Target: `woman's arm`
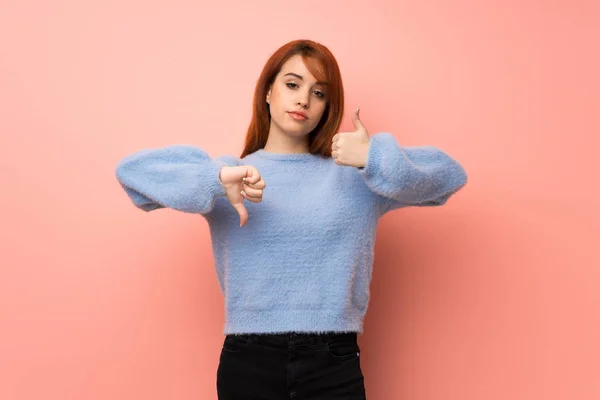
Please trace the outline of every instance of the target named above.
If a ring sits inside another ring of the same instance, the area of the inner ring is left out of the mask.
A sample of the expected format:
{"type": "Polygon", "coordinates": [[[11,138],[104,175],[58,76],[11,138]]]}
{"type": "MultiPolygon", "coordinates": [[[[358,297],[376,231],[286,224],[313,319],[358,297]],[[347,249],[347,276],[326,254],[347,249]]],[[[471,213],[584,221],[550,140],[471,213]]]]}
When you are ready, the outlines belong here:
{"type": "Polygon", "coordinates": [[[197,147],[189,145],[173,145],[168,147],[141,150],[127,156],[120,161],[116,169],[116,177],[135,206],[147,212],[166,207],[185,212],[205,214],[211,211],[218,196],[225,196],[225,190],[219,178],[220,167],[238,165],[238,159],[232,156],[223,156],[213,159],[204,151],[197,147]]]}
{"type": "Polygon", "coordinates": [[[467,183],[467,175],[464,169],[457,161],[441,150],[431,146],[401,147],[390,133],[379,133],[370,138],[367,163],[363,168],[359,168],[359,172],[363,177],[371,190],[382,197],[388,210],[405,206],[441,206],[455,193],[467,183]]]}

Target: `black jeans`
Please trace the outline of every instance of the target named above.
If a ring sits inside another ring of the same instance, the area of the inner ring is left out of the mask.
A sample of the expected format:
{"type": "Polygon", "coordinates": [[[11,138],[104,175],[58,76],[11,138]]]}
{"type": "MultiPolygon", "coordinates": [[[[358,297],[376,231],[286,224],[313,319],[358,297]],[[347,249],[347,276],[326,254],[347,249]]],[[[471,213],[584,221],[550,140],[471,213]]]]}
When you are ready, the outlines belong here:
{"type": "Polygon", "coordinates": [[[366,400],[363,374],[360,365],[359,349],[356,333],[333,333],[321,334],[299,333],[286,333],[284,334],[260,334],[226,335],[221,353],[217,374],[217,391],[219,400],[282,400],[286,399],[307,400],[366,400]]]}

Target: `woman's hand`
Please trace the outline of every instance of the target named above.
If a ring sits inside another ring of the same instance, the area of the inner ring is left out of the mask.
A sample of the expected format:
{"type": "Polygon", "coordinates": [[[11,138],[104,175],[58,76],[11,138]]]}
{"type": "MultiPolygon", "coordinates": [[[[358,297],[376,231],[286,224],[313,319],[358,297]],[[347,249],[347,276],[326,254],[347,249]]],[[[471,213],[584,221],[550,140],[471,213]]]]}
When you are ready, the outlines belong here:
{"type": "Polygon", "coordinates": [[[240,227],[246,225],[248,218],[248,214],[243,201],[244,198],[250,201],[257,203],[262,200],[263,190],[266,186],[257,169],[249,164],[245,166],[222,167],[220,171],[219,177],[226,191],[226,196],[240,217],[240,227]]]}
{"type": "Polygon", "coordinates": [[[332,156],[336,164],[344,166],[351,166],[361,168],[365,167],[367,163],[370,143],[369,133],[360,120],[359,113],[359,109],[352,114],[352,121],[355,128],[355,132],[341,132],[333,136],[332,141],[332,156]]]}

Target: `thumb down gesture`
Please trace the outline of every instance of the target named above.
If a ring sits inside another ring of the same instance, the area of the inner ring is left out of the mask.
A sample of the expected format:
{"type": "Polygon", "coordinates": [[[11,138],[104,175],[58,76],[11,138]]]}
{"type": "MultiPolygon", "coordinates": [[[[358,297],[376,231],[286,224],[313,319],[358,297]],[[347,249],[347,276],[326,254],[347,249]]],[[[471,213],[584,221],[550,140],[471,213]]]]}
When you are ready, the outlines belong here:
{"type": "Polygon", "coordinates": [[[255,166],[247,165],[245,166],[222,167],[220,171],[219,177],[225,189],[227,198],[240,217],[240,227],[246,225],[248,218],[248,213],[244,204],[244,199],[257,203],[262,201],[263,189],[267,186],[255,166]]]}

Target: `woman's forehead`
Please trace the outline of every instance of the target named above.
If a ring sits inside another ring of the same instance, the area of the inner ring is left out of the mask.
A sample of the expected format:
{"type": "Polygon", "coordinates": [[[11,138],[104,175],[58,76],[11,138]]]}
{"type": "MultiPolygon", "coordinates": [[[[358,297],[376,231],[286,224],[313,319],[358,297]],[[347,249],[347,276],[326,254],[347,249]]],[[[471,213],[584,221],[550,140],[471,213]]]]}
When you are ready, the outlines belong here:
{"type": "Polygon", "coordinates": [[[289,59],[283,64],[281,69],[278,75],[282,78],[292,77],[303,81],[307,83],[313,83],[322,84],[325,82],[318,82],[316,77],[312,75],[312,74],[304,62],[301,56],[295,55],[289,59]]]}

